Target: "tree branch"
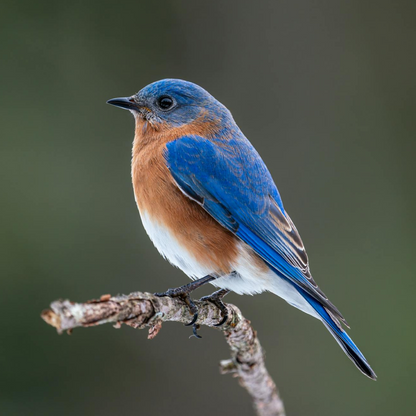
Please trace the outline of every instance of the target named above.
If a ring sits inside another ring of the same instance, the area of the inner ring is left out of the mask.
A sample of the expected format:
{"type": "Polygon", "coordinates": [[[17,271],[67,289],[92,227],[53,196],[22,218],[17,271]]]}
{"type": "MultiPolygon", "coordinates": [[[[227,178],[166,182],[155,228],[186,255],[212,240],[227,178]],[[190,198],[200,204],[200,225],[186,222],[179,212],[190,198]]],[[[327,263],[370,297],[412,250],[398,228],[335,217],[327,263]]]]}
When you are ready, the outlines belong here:
{"type": "MultiPolygon", "coordinates": [[[[105,295],[98,300],[92,300],[85,303],[74,303],[68,300],[59,300],[52,303],[50,309],[43,311],[41,316],[48,324],[53,326],[61,333],[66,330],[70,332],[75,327],[87,327],[107,323],[114,323],[117,329],[123,323],[137,329],[149,328],[149,339],[154,338],[160,330],[163,322],[172,321],[188,323],[192,318],[185,303],[179,298],[157,297],[152,294],[144,292],[135,292],[128,295],[113,296],[105,295]]],[[[221,374],[234,373],[239,379],[240,383],[248,392],[252,399],[258,416],[285,416],[284,408],[276,387],[265,366],[263,352],[256,333],[248,320],[243,317],[239,309],[235,305],[227,304],[228,318],[222,327],[216,328],[222,331],[231,350],[231,359],[221,361],[220,366],[221,374]]],[[[220,312],[212,303],[195,301],[199,311],[197,324],[212,327],[221,320],[220,312]]]]}

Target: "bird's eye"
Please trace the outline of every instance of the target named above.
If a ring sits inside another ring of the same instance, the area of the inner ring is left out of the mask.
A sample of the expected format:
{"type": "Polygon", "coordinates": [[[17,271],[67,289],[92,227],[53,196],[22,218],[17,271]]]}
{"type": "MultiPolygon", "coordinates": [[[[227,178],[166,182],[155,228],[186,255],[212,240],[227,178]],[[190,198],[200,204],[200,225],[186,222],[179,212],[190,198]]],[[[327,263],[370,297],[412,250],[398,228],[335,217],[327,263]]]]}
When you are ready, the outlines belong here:
{"type": "Polygon", "coordinates": [[[158,103],[159,107],[163,110],[168,110],[172,108],[174,104],[174,102],[172,98],[168,96],[163,96],[159,98],[158,103]]]}

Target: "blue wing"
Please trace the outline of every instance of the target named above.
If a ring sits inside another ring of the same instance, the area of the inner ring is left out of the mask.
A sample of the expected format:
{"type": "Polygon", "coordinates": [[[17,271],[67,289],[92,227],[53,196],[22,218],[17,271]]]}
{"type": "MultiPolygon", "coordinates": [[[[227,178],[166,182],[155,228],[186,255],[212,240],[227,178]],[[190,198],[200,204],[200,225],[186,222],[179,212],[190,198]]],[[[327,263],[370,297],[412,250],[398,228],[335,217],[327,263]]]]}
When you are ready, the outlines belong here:
{"type": "Polygon", "coordinates": [[[322,321],[344,351],[360,370],[370,378],[376,379],[376,375],[362,354],[347,334],[343,331],[338,319],[346,322],[338,310],[318,287],[310,274],[308,260],[301,238],[289,216],[285,211],[278,191],[263,161],[248,140],[243,136],[220,141],[208,140],[198,136],[186,136],[167,144],[165,156],[168,167],[177,184],[183,192],[198,203],[222,225],[252,247],[255,252],[265,260],[278,276],[291,282],[322,319],[322,321]]]}
{"type": "Polygon", "coordinates": [[[186,136],[167,144],[165,156],[169,170],[176,182],[183,192],[196,201],[223,226],[232,232],[245,242],[275,270],[279,276],[290,281],[326,308],[337,318],[345,321],[338,309],[333,305],[319,288],[310,274],[308,260],[301,238],[289,216],[285,211],[278,191],[265,164],[249,141],[243,137],[231,138],[227,142],[210,140],[197,136],[186,136]]]}

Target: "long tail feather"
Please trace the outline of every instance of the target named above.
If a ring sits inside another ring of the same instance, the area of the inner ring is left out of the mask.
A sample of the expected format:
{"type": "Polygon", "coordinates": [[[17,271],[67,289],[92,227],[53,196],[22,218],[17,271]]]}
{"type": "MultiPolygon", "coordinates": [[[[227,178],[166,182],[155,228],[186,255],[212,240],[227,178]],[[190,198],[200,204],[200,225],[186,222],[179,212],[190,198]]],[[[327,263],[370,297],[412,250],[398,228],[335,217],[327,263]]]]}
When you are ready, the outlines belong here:
{"type": "Polygon", "coordinates": [[[363,374],[375,381],[377,377],[364,356],[345,331],[343,331],[340,324],[334,321],[334,320],[323,306],[313,298],[301,289],[300,290],[301,294],[317,313],[320,317],[323,323],[349,358],[351,359],[356,366],[363,374]]]}

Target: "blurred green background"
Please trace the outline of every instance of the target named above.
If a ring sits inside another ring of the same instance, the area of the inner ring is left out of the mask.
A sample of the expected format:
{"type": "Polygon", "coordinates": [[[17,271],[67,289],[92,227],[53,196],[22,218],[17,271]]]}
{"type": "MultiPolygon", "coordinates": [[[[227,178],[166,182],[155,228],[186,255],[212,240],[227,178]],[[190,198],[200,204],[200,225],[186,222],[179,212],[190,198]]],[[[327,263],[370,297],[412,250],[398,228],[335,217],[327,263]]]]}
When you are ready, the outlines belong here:
{"type": "MultiPolygon", "coordinates": [[[[220,332],[202,328],[203,340],[189,339],[190,329],[177,324],[166,324],[156,339],[148,342],[146,332],[125,327],[117,331],[110,326],[75,330],[72,336],[59,336],[39,318],[40,312],[58,297],[82,301],[107,293],[128,293],[136,290],[159,291],[186,283],[188,278],[161,259],[142,228],[130,185],[130,156],[134,120],[128,113],[104,104],[108,98],[133,94],[150,82],[167,77],[183,78],[200,84],[231,109],[238,124],[259,151],[274,176],[287,209],[304,238],[315,279],[352,325],[351,335],[367,357],[380,379],[373,383],[359,373],[322,325],[269,293],[254,297],[231,294],[226,300],[237,304],[252,322],[267,353],[267,365],[278,386],[289,415],[413,415],[415,406],[415,257],[416,53],[415,2],[397,1],[159,1],[2,1],[0,17],[1,44],[0,83],[1,272],[0,415],[112,415],[116,414],[183,415],[253,415],[250,400],[233,377],[218,375],[218,361],[230,355],[220,332]]],[[[197,295],[209,294],[210,288],[203,288],[197,295]]]]}

